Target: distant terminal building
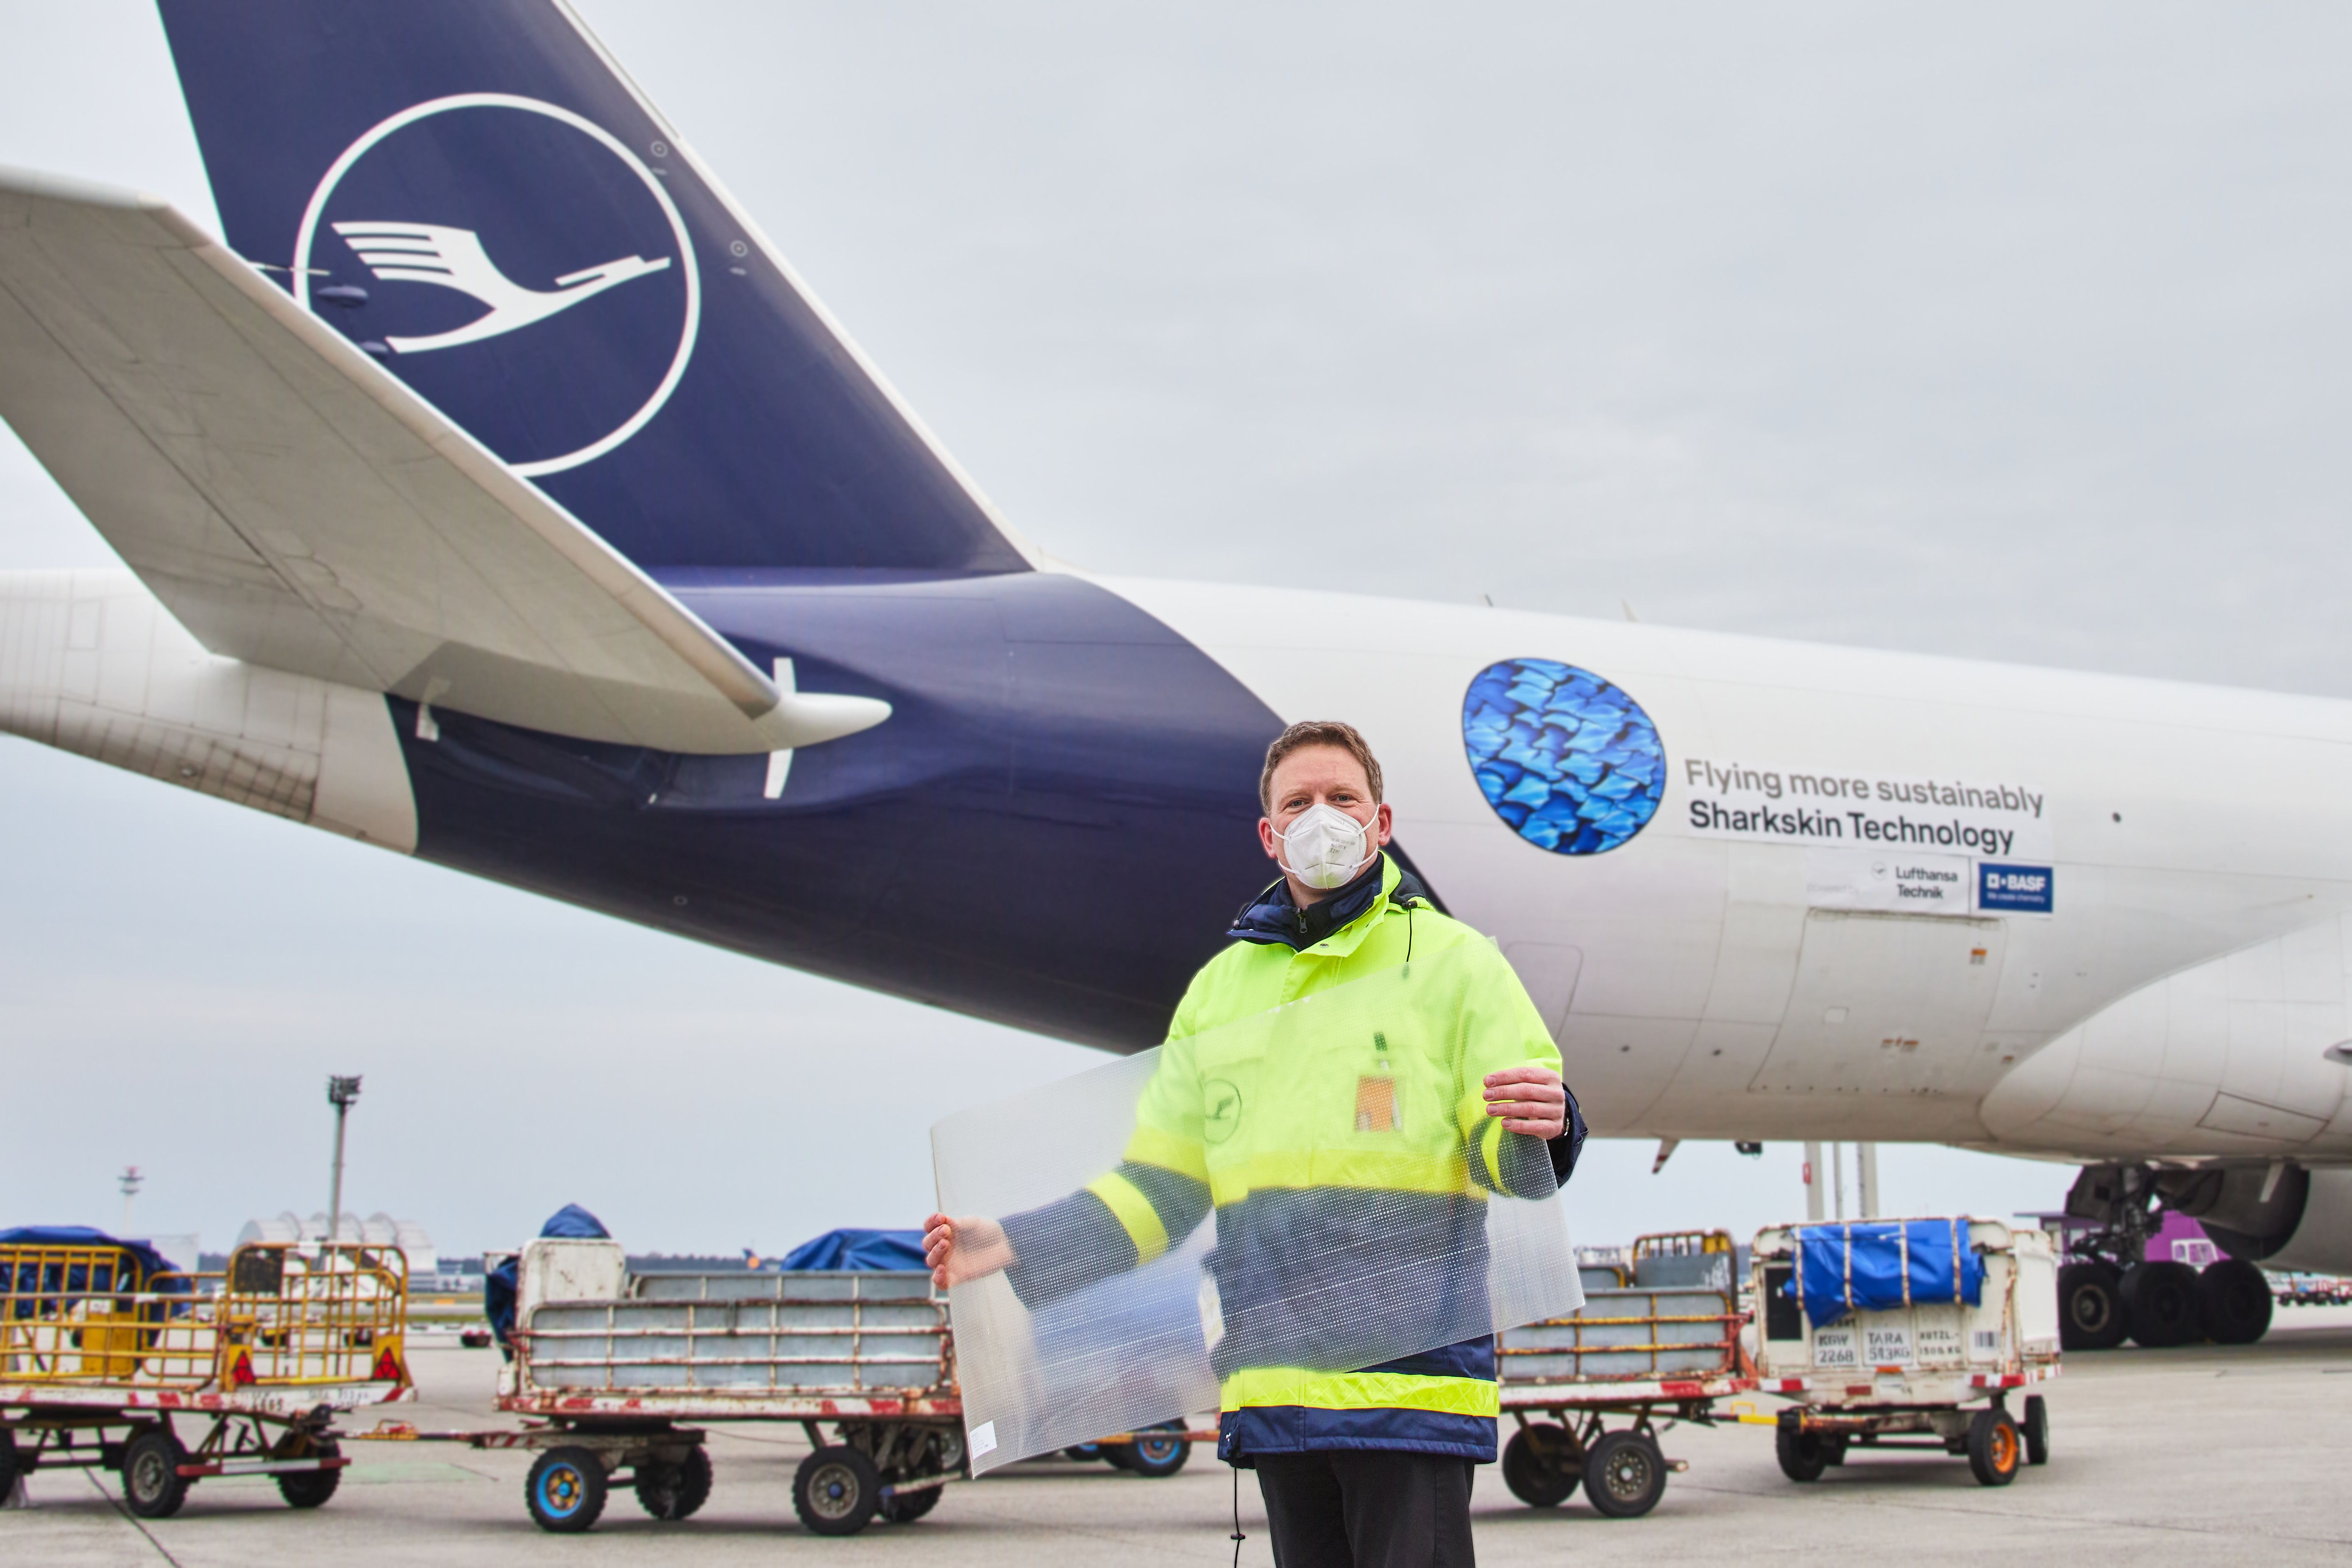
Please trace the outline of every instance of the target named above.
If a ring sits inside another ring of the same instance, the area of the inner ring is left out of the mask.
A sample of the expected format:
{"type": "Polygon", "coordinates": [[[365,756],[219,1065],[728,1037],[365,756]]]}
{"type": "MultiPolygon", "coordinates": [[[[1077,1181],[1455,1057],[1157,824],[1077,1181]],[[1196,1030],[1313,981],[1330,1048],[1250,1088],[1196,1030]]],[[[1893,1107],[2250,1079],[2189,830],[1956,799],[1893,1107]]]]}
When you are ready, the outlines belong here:
{"type": "MultiPolygon", "coordinates": [[[[406,1258],[410,1281],[419,1282],[440,1273],[440,1261],[435,1244],[424,1228],[416,1222],[397,1220],[381,1211],[363,1219],[346,1210],[339,1228],[341,1239],[377,1246],[398,1246],[406,1258]]],[[[316,1243],[328,1239],[329,1228],[327,1213],[319,1210],[304,1219],[289,1210],[272,1218],[247,1221],[236,1236],[236,1246],[253,1242],[316,1243]]]]}

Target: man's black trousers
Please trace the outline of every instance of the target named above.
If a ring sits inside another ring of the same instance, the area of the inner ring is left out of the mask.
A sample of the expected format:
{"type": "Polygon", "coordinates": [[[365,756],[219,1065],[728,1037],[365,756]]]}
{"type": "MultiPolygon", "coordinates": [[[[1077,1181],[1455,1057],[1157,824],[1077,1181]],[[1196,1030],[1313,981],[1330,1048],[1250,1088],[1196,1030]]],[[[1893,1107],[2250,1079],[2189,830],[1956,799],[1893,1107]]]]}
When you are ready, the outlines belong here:
{"type": "Polygon", "coordinates": [[[1474,1461],[1433,1454],[1370,1450],[1260,1455],[1254,1458],[1267,1511],[1276,1568],[1470,1568],[1474,1562],[1469,1511],[1474,1461]]]}

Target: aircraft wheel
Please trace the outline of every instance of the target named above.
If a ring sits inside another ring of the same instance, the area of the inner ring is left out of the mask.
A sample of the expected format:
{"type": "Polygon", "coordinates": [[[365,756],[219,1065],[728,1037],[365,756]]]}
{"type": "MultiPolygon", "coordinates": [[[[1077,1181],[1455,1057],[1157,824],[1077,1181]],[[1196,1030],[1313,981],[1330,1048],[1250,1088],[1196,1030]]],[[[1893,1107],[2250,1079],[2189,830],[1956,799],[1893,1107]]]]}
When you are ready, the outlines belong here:
{"type": "Polygon", "coordinates": [[[1987,1486],[2005,1486],[2014,1479],[2024,1460],[2024,1441],[2016,1425],[2005,1411],[1995,1406],[1978,1412],[1970,1422],[1966,1441],[1970,1469],[1980,1484],[1987,1486]]]}
{"type": "Polygon", "coordinates": [[[2129,1318],[2131,1338],[2146,1348],[2166,1348],[2189,1343],[2202,1337],[2198,1272],[2187,1264],[2172,1261],[2141,1262],[2125,1272],[2119,1291],[2129,1318]]]}
{"type": "Polygon", "coordinates": [[[1556,1507],[1574,1493],[1582,1477],[1582,1458],[1568,1430],[1555,1423],[1534,1422],[1514,1433],[1503,1449],[1500,1467],[1507,1487],[1520,1500],[1533,1507],[1556,1507]]]}
{"type": "Polygon", "coordinates": [[[2197,1291],[2201,1324],[2206,1337],[2221,1344],[2248,1344],[2261,1340],[2270,1327],[2273,1301],[2267,1276],[2254,1263],[2231,1258],[2210,1265],[2199,1275],[2197,1291]]]}
{"type": "Polygon", "coordinates": [[[2063,1265],[2058,1275],[2062,1348],[2068,1350],[2102,1350],[2118,1346],[2128,1333],[2129,1316],[2120,1296],[2118,1273],[2106,1262],[2086,1261],[2063,1265]]]}
{"type": "Polygon", "coordinates": [[[185,1448],[171,1432],[154,1427],[131,1441],[124,1451],[121,1471],[125,1502],[131,1512],[143,1520],[171,1517],[182,1507],[192,1482],[178,1474],[178,1469],[188,1458],[185,1448]]]}
{"type": "Polygon", "coordinates": [[[597,1521],[608,1498],[608,1477],[601,1458],[590,1448],[565,1446],[545,1453],[534,1463],[526,1479],[526,1504],[534,1521],[545,1531],[562,1533],[585,1532],[597,1521]]]}

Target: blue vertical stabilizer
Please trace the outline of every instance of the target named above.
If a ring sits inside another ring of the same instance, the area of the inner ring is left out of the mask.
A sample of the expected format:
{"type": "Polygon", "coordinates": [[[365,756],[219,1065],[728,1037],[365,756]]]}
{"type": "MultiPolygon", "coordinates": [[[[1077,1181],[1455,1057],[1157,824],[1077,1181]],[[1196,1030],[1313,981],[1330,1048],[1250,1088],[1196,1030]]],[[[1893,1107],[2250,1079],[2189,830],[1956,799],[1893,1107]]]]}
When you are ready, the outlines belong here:
{"type": "Polygon", "coordinates": [[[586,30],[551,0],[162,0],[162,15],[229,245],[641,566],[893,569],[946,575],[1027,570],[1031,563],[586,30]]]}

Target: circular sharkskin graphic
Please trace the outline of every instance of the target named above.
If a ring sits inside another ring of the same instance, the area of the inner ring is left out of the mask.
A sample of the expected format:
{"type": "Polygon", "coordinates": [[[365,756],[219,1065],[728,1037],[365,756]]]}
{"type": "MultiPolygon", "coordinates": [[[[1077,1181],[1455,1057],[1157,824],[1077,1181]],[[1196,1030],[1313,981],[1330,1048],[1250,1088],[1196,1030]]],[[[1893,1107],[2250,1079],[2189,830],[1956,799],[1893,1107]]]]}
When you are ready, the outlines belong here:
{"type": "Polygon", "coordinates": [[[1665,777],[1664,752],[1654,724],[1636,701],[1613,684],[1575,666],[1549,660],[1523,658],[1497,662],[1479,673],[1467,688],[1463,713],[1463,734],[1469,764],[1489,805],[1518,836],[1546,850],[1563,854],[1597,854],[1618,847],[1638,833],[1658,809],[1665,777]]]}

